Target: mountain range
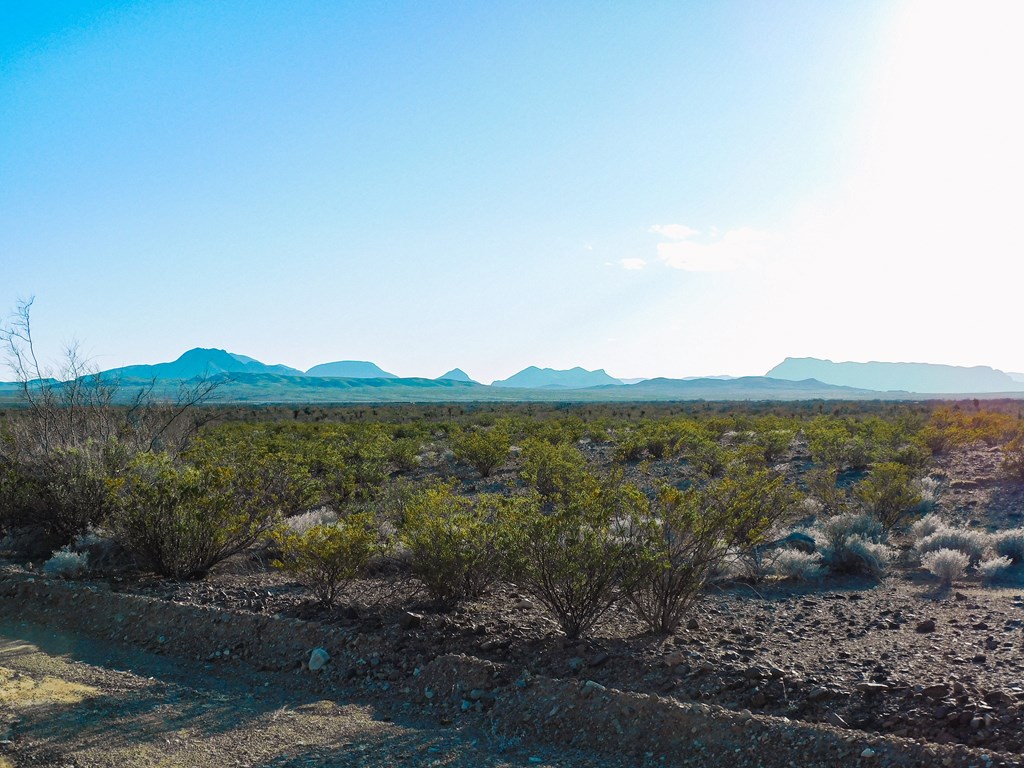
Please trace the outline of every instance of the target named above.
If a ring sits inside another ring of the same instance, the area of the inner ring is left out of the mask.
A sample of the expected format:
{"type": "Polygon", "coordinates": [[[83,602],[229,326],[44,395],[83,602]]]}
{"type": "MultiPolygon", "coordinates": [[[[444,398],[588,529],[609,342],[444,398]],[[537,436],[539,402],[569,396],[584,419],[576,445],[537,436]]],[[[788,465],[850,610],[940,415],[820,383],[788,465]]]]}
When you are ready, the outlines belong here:
{"type": "MultiPolygon", "coordinates": [[[[566,371],[532,366],[488,386],[474,381],[458,367],[434,379],[397,376],[368,361],[338,361],[317,365],[305,371],[279,364],[266,364],[250,357],[219,349],[191,349],[172,362],[121,367],[100,373],[103,378],[118,378],[126,394],[151,383],[158,394],[173,396],[182,382],[207,377],[218,382],[217,399],[221,402],[252,403],[460,402],[481,401],[568,401],[870,399],[920,399],[953,395],[1024,397],[1024,374],[1010,374],[988,367],[968,367],[914,363],[840,363],[814,358],[788,358],[762,376],[616,379],[602,369],[592,371],[577,367],[566,371]]],[[[18,385],[0,382],[0,403],[17,399],[18,385]]]]}
{"type": "Polygon", "coordinates": [[[786,358],[783,362],[768,371],[766,377],[791,380],[815,379],[824,383],[883,391],[899,391],[936,394],[979,393],[1000,393],[1024,390],[1024,381],[1002,371],[986,366],[967,367],[920,363],[878,362],[836,362],[814,358],[786,358]]]}

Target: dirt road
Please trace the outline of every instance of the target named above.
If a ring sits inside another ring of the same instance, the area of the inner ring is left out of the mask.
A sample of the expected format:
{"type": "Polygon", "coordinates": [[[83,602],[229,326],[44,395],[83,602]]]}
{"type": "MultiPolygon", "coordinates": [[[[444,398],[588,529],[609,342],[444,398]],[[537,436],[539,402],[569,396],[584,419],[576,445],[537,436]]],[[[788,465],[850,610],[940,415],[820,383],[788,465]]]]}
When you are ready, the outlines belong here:
{"type": "Polygon", "coordinates": [[[395,721],[372,705],[333,701],[271,682],[254,672],[234,670],[228,677],[194,664],[87,640],[26,624],[0,623],[0,768],[30,766],[93,767],[172,766],[224,768],[235,766],[397,766],[494,767],[542,765],[570,768],[608,764],[607,758],[539,753],[483,734],[408,720],[395,721]]]}

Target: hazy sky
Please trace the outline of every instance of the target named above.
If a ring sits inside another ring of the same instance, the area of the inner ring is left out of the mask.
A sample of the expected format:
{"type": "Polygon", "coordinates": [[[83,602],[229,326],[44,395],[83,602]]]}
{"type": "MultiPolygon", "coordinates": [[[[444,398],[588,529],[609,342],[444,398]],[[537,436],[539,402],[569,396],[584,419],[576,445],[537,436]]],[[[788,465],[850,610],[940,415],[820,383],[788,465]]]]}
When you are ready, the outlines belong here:
{"type": "Polygon", "coordinates": [[[0,2],[0,311],[33,294],[36,333],[47,355],[77,337],[102,367],[173,359],[190,346],[213,346],[301,368],[336,359],[366,359],[400,375],[435,376],[456,365],[485,382],[529,366],[605,368],[617,377],[762,373],[788,355],[977,364],[1024,371],[1024,44],[1024,3],[855,1],[602,3],[535,2],[62,2],[0,2]]]}

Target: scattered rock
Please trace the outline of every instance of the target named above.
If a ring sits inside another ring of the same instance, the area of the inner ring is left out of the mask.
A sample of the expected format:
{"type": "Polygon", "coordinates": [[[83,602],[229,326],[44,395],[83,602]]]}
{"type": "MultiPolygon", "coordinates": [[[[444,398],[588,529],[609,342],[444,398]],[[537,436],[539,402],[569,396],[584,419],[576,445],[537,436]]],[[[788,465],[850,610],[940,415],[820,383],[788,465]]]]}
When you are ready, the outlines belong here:
{"type": "Polygon", "coordinates": [[[310,656],[308,663],[309,670],[316,671],[324,667],[330,659],[328,652],[324,649],[319,647],[312,650],[310,656]]]}
{"type": "Polygon", "coordinates": [[[918,623],[916,627],[916,632],[924,634],[934,632],[936,629],[936,621],[930,618],[918,623]]]}
{"type": "Polygon", "coordinates": [[[846,721],[837,713],[833,711],[829,711],[826,715],[825,720],[830,725],[841,728],[847,728],[849,727],[846,721]]]}
{"type": "Polygon", "coordinates": [[[948,685],[944,683],[939,683],[926,686],[921,692],[926,696],[938,700],[946,698],[950,694],[950,689],[948,685]]]}

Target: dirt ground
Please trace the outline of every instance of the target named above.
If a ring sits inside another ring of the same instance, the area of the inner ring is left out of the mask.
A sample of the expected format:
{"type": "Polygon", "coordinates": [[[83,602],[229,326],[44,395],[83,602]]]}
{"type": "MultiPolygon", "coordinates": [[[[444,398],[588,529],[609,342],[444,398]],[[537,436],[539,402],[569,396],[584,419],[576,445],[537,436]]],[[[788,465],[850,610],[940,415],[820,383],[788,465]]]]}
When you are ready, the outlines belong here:
{"type": "Polygon", "coordinates": [[[579,767],[598,765],[598,759],[579,753],[532,752],[512,747],[480,733],[428,723],[397,721],[370,705],[339,701],[266,683],[264,678],[236,669],[228,676],[210,674],[194,665],[19,623],[0,624],[0,768],[43,766],[85,768],[171,766],[194,768],[317,766],[422,766],[511,768],[528,765],[579,767]]]}

